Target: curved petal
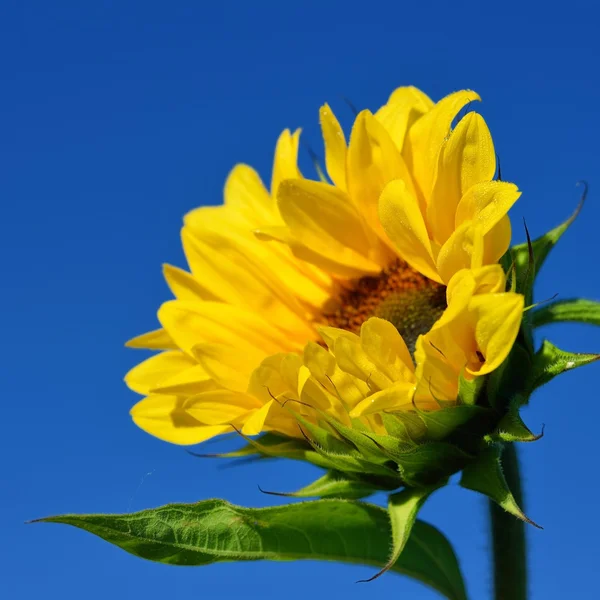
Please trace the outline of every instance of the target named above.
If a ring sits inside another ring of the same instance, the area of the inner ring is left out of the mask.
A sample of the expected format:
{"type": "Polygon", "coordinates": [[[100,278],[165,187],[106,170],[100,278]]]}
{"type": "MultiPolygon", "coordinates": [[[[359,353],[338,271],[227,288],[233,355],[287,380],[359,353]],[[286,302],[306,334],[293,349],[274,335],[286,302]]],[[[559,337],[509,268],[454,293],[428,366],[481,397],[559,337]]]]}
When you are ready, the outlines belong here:
{"type": "Polygon", "coordinates": [[[175,395],[151,395],[137,403],[130,411],[132,418],[136,425],[148,433],[162,440],[179,445],[190,445],[199,443],[220,434],[232,431],[230,425],[208,426],[200,422],[185,411],[184,407],[185,400],[175,395]]]}
{"type": "Polygon", "coordinates": [[[453,120],[459,111],[470,102],[480,100],[479,94],[472,91],[459,91],[447,96],[440,101],[428,112],[419,119],[409,130],[403,153],[408,166],[412,173],[416,184],[425,198],[430,196],[439,153],[445,138],[450,133],[453,120]]]}
{"type": "Polygon", "coordinates": [[[482,375],[492,372],[504,361],[515,342],[521,323],[524,306],[524,297],[520,294],[508,292],[496,294],[487,294],[473,298],[469,308],[475,319],[475,339],[477,346],[485,361],[479,369],[469,367],[468,371],[474,375],[482,375]]]}
{"type": "Polygon", "coordinates": [[[167,380],[179,373],[186,370],[195,365],[195,361],[180,351],[167,351],[153,356],[149,358],[137,365],[128,372],[125,377],[126,384],[133,390],[141,394],[148,394],[162,382],[167,380]]]}
{"type": "Polygon", "coordinates": [[[252,351],[246,348],[238,348],[223,344],[204,343],[195,345],[192,350],[194,356],[208,375],[222,387],[239,392],[246,392],[251,374],[264,358],[265,354],[259,351],[252,351]]]}
{"type": "Polygon", "coordinates": [[[325,148],[325,161],[328,174],[331,180],[336,186],[342,190],[346,191],[346,160],[347,148],[344,133],[337,119],[328,104],[324,104],[320,109],[320,121],[325,148]]]}
{"type": "Polygon", "coordinates": [[[459,218],[454,216],[460,201],[468,190],[473,186],[482,182],[488,182],[493,178],[496,167],[495,152],[490,132],[483,118],[475,112],[470,112],[462,119],[444,142],[440,151],[434,184],[427,211],[429,224],[435,240],[443,244],[463,221],[474,217],[459,218]]]}
{"type": "Polygon", "coordinates": [[[199,301],[207,300],[212,301],[217,301],[220,299],[207,289],[191,274],[183,270],[168,264],[163,264],[163,275],[171,291],[176,298],[180,300],[199,301]]]}
{"type": "Polygon", "coordinates": [[[418,119],[432,108],[434,104],[428,96],[415,87],[412,86],[398,87],[390,96],[387,103],[383,106],[375,113],[375,117],[387,130],[399,151],[402,152],[406,133],[414,123],[418,119]]]}
{"type": "Polygon", "coordinates": [[[468,189],[461,199],[456,209],[455,224],[457,228],[467,221],[473,221],[481,226],[483,233],[486,234],[505,216],[521,194],[516,185],[510,183],[498,181],[490,181],[477,184],[468,189]]]}
{"type": "Polygon", "coordinates": [[[387,320],[375,317],[371,317],[362,324],[360,333],[361,345],[366,354],[389,379],[394,382],[402,380],[411,382],[414,378],[414,364],[407,346],[397,329],[387,320]]]}
{"type": "Polygon", "coordinates": [[[247,414],[261,407],[260,402],[251,396],[227,390],[215,390],[201,393],[185,400],[184,407],[186,413],[205,425],[226,425],[238,423],[244,420],[247,414]]]}
{"type": "Polygon", "coordinates": [[[280,212],[294,239],[312,251],[332,261],[364,273],[380,271],[381,265],[376,262],[376,250],[366,234],[360,217],[344,192],[328,184],[303,180],[286,180],[279,186],[278,203],[280,212]]]}
{"type": "Polygon", "coordinates": [[[492,264],[497,263],[510,247],[512,235],[512,230],[510,218],[506,214],[484,237],[484,254],[483,258],[484,264],[492,264]]]}
{"type": "Polygon", "coordinates": [[[299,128],[292,134],[288,128],[281,133],[276,145],[271,184],[271,195],[275,198],[277,197],[279,186],[283,180],[301,178],[302,175],[297,165],[297,161],[299,141],[301,131],[299,128]]]}
{"type": "Polygon", "coordinates": [[[161,350],[178,349],[177,345],[168,334],[165,329],[161,328],[135,337],[126,342],[125,347],[154,350],[161,350]]]}
{"type": "Polygon", "coordinates": [[[205,302],[201,303],[192,303],[175,300],[164,303],[158,311],[159,320],[180,348],[191,356],[194,346],[202,342],[226,344],[232,347],[252,351],[262,351],[266,354],[288,349],[291,342],[280,332],[256,313],[222,303],[205,302]]]}
{"type": "Polygon", "coordinates": [[[380,412],[390,412],[404,410],[409,410],[413,408],[412,401],[415,387],[414,383],[402,382],[398,382],[392,386],[370,395],[366,398],[350,411],[350,417],[354,418],[380,412]]]}
{"type": "Polygon", "coordinates": [[[454,232],[440,250],[437,260],[437,268],[440,276],[443,282],[447,283],[451,280],[452,276],[460,270],[466,268],[474,269],[482,266],[483,262],[484,240],[481,227],[473,222],[466,222],[454,232]]]}
{"type": "Polygon", "coordinates": [[[442,282],[436,268],[432,248],[425,223],[416,197],[409,193],[404,182],[400,180],[391,181],[384,189],[379,200],[379,212],[382,225],[385,231],[398,250],[398,254],[415,269],[427,277],[438,282],[442,282]]]}
{"type": "Polygon", "coordinates": [[[397,179],[403,180],[409,193],[415,195],[411,176],[400,153],[385,128],[375,118],[370,112],[365,110],[358,115],[353,127],[348,150],[347,167],[348,190],[351,198],[367,221],[383,238],[387,239],[379,223],[378,203],[381,192],[390,181],[397,179]]]}

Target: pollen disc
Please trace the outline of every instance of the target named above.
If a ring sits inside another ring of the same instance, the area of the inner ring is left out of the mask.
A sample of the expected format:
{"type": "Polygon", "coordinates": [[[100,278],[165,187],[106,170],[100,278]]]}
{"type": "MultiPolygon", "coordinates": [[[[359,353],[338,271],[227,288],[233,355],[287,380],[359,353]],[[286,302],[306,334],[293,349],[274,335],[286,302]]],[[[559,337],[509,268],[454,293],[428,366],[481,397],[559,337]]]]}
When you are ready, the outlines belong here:
{"type": "Polygon", "coordinates": [[[376,276],[366,276],[352,282],[341,292],[336,309],[323,313],[324,322],[330,326],[358,333],[363,322],[374,316],[389,320],[402,336],[410,351],[414,353],[415,345],[419,335],[427,333],[446,308],[446,287],[430,280],[410,267],[407,263],[397,260],[376,276]]]}

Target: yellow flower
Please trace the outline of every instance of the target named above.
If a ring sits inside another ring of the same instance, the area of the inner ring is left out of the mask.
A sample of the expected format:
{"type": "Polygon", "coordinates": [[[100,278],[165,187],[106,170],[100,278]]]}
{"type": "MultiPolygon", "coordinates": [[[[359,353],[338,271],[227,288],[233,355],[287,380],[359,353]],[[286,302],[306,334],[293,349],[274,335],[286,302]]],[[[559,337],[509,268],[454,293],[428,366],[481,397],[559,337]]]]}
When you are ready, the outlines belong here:
{"type": "Polygon", "coordinates": [[[524,298],[507,291],[504,273],[497,263],[509,246],[511,229],[507,213],[520,194],[515,185],[493,180],[496,168],[494,147],[483,117],[470,111],[451,128],[459,110],[479,97],[473,92],[457,92],[435,104],[419,90],[399,87],[376,114],[363,111],[356,117],[349,144],[329,106],[320,108],[326,167],[332,184],[303,178],[297,166],[299,132],[284,131],[277,143],[270,194],[255,171],[245,165],[235,166],[225,185],[223,206],[198,208],[186,216],[181,238],[191,273],[166,265],[163,273],[176,299],[162,304],[157,314],[162,328],[129,341],[130,346],[163,351],[132,369],[125,378],[130,388],[147,396],[132,409],[133,420],[143,429],[160,438],[177,444],[193,444],[238,427],[249,436],[265,430],[298,437],[302,434],[294,415],[316,422],[319,410],[349,425],[356,417],[377,432],[386,432],[380,413],[420,408],[433,411],[446,403],[456,402],[459,377],[470,379],[490,373],[504,360],[518,335],[524,298]]]}

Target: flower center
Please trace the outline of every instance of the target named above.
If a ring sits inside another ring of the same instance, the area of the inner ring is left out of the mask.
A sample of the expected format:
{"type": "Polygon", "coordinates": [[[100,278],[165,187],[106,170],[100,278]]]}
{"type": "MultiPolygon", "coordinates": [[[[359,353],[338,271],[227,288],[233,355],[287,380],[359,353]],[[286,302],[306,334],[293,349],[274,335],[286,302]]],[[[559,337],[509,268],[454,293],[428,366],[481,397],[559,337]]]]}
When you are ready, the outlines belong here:
{"type": "Polygon", "coordinates": [[[327,325],[358,333],[363,322],[373,316],[384,318],[394,325],[403,338],[410,352],[414,353],[416,342],[419,335],[427,333],[446,308],[446,287],[429,279],[413,269],[405,262],[397,260],[376,276],[366,276],[352,282],[351,287],[342,291],[336,310],[322,313],[327,325]]]}

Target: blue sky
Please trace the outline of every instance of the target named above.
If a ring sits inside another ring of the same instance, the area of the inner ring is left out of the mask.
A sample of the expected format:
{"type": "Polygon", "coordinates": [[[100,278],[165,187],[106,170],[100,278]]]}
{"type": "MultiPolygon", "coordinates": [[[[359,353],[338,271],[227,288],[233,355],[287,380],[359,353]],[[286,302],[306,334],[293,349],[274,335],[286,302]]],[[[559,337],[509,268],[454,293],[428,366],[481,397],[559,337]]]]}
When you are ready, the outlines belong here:
{"type": "MultiPolygon", "coordinates": [[[[3,537],[0,594],[7,598],[262,598],[324,598],[333,593],[352,599],[372,594],[424,600],[438,597],[419,584],[389,574],[366,587],[353,584],[373,570],[325,563],[245,563],[184,570],[139,560],[87,534],[67,527],[22,524],[27,519],[64,512],[124,512],[168,503],[218,497],[249,506],[273,505],[278,499],[261,495],[257,488],[292,490],[318,475],[310,466],[277,462],[230,469],[216,462],[198,460],[135,429],[127,413],[137,397],[122,384],[122,376],[143,354],[123,347],[124,340],[155,326],[155,310],[169,295],[160,273],[163,261],[184,266],[178,236],[182,215],[196,205],[220,203],[225,175],[237,160],[252,163],[268,181],[274,143],[282,128],[302,126],[304,140],[320,152],[317,108],[327,100],[347,125],[352,117],[342,98],[376,110],[397,85],[415,84],[436,99],[463,87],[477,89],[500,156],[504,179],[516,182],[525,193],[513,211],[515,241],[522,241],[522,217],[536,236],[566,218],[578,200],[577,179],[588,179],[591,191],[584,213],[557,248],[539,278],[538,299],[580,295],[600,300],[597,260],[600,175],[600,83],[596,74],[600,50],[596,28],[598,10],[589,3],[418,3],[334,1],[272,2],[38,2],[5,0],[0,9],[1,136],[0,145],[2,208],[0,244],[5,261],[1,300],[4,332],[2,382],[4,405],[0,510],[3,537]]],[[[530,530],[532,598],[589,597],[596,585],[598,522],[597,495],[598,365],[563,376],[538,393],[524,415],[534,432],[547,427],[543,440],[522,447],[529,514],[546,530],[530,530]]],[[[459,553],[473,599],[486,598],[490,587],[484,502],[453,485],[434,496],[421,514],[449,535],[459,553]]],[[[600,351],[600,331],[582,326],[557,326],[542,332],[566,350],[600,351]]]]}

